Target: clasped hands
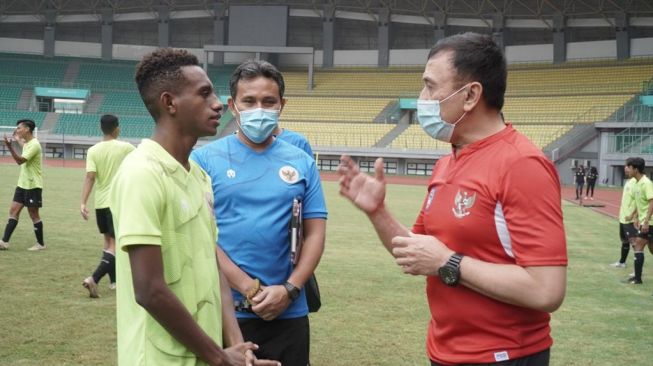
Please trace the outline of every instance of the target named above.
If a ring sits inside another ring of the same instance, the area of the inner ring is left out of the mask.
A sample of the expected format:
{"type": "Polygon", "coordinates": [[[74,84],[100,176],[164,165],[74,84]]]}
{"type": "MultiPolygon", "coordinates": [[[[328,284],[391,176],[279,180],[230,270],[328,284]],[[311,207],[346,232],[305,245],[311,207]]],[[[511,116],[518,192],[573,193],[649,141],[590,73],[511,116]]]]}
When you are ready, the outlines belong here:
{"type": "Polygon", "coordinates": [[[397,236],[392,239],[392,254],[395,258],[396,265],[399,265],[404,273],[414,275],[437,276],[439,268],[444,265],[455,252],[450,249],[439,240],[433,236],[416,234],[409,232],[409,236],[397,236]]]}
{"type": "Polygon", "coordinates": [[[253,292],[251,288],[248,294],[247,299],[252,306],[251,308],[253,312],[263,319],[268,321],[276,318],[290,305],[291,301],[287,289],[282,285],[265,286],[261,285],[257,286],[255,285],[258,289],[254,288],[253,292]]]}

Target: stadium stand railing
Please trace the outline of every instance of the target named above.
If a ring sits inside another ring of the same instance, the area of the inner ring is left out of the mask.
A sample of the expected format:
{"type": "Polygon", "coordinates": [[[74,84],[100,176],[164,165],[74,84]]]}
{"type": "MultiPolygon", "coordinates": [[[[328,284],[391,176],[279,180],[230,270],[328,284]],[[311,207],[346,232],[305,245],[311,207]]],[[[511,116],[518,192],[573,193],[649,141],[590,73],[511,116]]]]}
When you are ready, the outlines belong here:
{"type": "Polygon", "coordinates": [[[640,126],[635,126],[608,137],[608,152],[611,153],[634,154],[649,154],[653,153],[653,128],[640,126]]]}

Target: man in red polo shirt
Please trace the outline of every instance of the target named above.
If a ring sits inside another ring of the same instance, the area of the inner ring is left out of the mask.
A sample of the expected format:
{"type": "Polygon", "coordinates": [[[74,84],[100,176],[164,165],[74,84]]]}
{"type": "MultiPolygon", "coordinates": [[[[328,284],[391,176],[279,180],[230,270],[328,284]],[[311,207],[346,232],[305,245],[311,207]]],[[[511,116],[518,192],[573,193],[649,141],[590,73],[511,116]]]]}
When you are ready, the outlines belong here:
{"type": "Polygon", "coordinates": [[[417,104],[418,119],[425,132],[434,138],[452,143],[452,153],[440,159],[435,165],[422,208],[411,231],[396,220],[384,205],[385,185],[382,159],[376,160],[374,177],[362,173],[350,157],[342,156],[340,168],[340,193],[367,214],[384,245],[392,254],[405,273],[426,276],[427,296],[431,314],[426,344],[431,365],[476,364],[526,365],[533,366],[548,365],[551,344],[549,314],[560,306],[565,295],[567,255],[562,215],[559,179],[552,163],[525,137],[504,122],[501,114],[506,86],[507,71],[503,52],[490,37],[472,32],[443,39],[432,48],[423,75],[424,86],[417,104]]]}

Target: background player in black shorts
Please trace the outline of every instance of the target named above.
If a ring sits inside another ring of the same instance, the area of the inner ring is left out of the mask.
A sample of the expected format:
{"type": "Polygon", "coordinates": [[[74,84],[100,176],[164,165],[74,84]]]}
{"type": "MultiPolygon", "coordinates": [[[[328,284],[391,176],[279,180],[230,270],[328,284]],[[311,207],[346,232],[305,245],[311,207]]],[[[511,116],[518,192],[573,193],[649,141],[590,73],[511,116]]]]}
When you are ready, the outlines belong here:
{"type": "Polygon", "coordinates": [[[89,296],[93,298],[99,297],[97,284],[104,275],[108,274],[110,278],[110,288],[114,290],[116,285],[115,266],[115,238],[111,211],[109,207],[109,194],[113,178],[123,160],[134,148],[130,143],[116,140],[120,132],[118,117],[112,115],[103,115],[100,121],[100,127],[104,136],[103,140],[90,148],[87,153],[86,171],[87,171],[81,197],[80,212],[84,219],[88,221],[89,213],[86,205],[91,191],[95,184],[95,204],[98,229],[104,236],[104,245],[101,260],[93,274],[83,280],[83,285],[89,292],[89,296]]]}
{"type": "Polygon", "coordinates": [[[4,135],[4,142],[16,163],[20,166],[20,172],[18,182],[10,209],[9,217],[0,245],[0,250],[9,250],[9,241],[18,223],[19,217],[23,207],[27,207],[34,226],[37,243],[27,250],[38,251],[46,249],[43,237],[43,224],[39,214],[39,209],[42,205],[42,190],[43,186],[41,145],[33,135],[36,126],[33,120],[23,119],[16,122],[17,127],[14,133],[15,138],[24,142],[21,155],[16,152],[12,145],[12,139],[4,135]]]}

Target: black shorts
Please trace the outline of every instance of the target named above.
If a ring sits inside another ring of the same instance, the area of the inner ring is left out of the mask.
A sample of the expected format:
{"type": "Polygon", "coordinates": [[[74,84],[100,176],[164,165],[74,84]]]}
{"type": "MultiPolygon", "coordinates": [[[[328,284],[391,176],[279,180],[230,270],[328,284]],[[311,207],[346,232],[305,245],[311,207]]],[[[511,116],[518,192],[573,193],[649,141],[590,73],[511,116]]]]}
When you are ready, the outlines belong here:
{"type": "Polygon", "coordinates": [[[13,201],[21,204],[27,207],[35,207],[39,208],[42,207],[42,188],[24,189],[20,187],[16,187],[15,193],[13,199],[13,201]]]}
{"type": "MultiPolygon", "coordinates": [[[[510,360],[492,363],[470,364],[459,364],[459,366],[487,366],[491,365],[502,366],[548,366],[550,358],[550,348],[532,355],[510,360]]],[[[431,366],[443,366],[443,365],[434,361],[431,361],[431,366]]]]}
{"type": "Polygon", "coordinates": [[[100,233],[110,235],[111,237],[115,237],[114,228],[110,208],[103,208],[99,209],[96,209],[96,219],[98,228],[100,233]]]}
{"type": "Polygon", "coordinates": [[[620,228],[620,237],[621,241],[625,244],[629,242],[629,239],[634,238],[637,234],[638,230],[635,227],[633,223],[629,223],[625,224],[621,223],[619,224],[620,228]]]}
{"type": "Polygon", "coordinates": [[[249,319],[243,318],[237,319],[245,341],[250,341],[258,345],[259,349],[254,353],[260,359],[267,359],[281,361],[283,366],[309,366],[310,334],[309,320],[307,315],[303,317],[290,319],[276,319],[268,322],[258,318],[249,319]]]}

